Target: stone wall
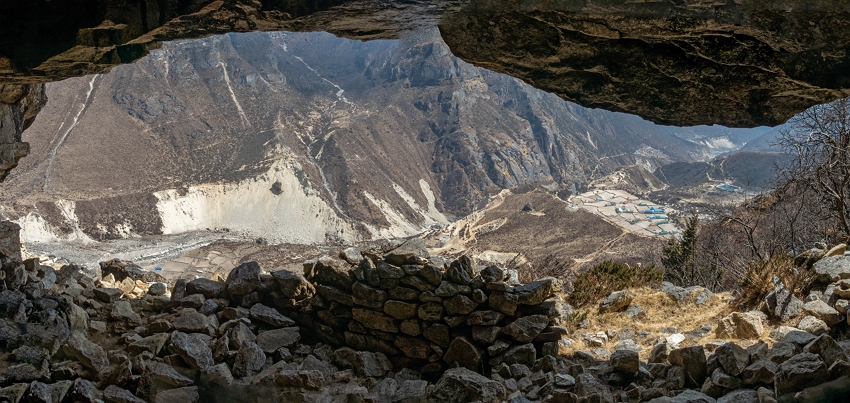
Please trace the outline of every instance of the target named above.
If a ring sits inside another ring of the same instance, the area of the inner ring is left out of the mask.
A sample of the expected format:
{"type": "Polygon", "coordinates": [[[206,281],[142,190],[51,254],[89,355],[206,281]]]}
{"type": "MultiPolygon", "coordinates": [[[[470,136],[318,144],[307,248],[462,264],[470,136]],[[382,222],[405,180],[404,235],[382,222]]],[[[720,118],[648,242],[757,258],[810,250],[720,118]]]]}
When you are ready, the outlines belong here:
{"type": "Polygon", "coordinates": [[[446,368],[456,364],[480,372],[503,363],[521,363],[531,366],[538,357],[556,354],[566,330],[558,321],[569,308],[561,299],[562,281],[549,277],[523,285],[516,282],[516,272],[492,266],[480,270],[467,255],[451,261],[438,256],[429,256],[422,239],[413,239],[404,243],[367,249],[349,248],[337,258],[327,256],[304,263],[304,276],[284,270],[262,275],[256,263],[244,264],[234,269],[224,284],[202,279],[176,282],[171,294],[172,305],[181,305],[191,294],[202,294],[207,298],[228,298],[228,304],[236,309],[248,309],[259,303],[279,309],[299,326],[301,335],[306,341],[322,342],[338,347],[347,346],[359,351],[379,352],[387,355],[395,368],[416,368],[427,375],[439,376],[446,368]]]}
{"type": "Polygon", "coordinates": [[[390,251],[349,249],[342,253],[342,259],[323,258],[305,263],[304,277],[315,287],[316,294],[310,301],[310,307],[294,314],[293,318],[304,327],[312,329],[321,340],[332,345],[346,345],[354,349],[385,353],[397,367],[416,367],[427,373],[437,374],[455,362],[464,367],[479,372],[502,363],[522,363],[531,366],[538,356],[555,354],[566,329],[557,325],[562,313],[569,308],[558,297],[563,285],[561,281],[550,277],[522,285],[516,281],[516,274],[494,266],[480,270],[468,256],[451,261],[429,256],[422,239],[413,239],[390,251]]]}

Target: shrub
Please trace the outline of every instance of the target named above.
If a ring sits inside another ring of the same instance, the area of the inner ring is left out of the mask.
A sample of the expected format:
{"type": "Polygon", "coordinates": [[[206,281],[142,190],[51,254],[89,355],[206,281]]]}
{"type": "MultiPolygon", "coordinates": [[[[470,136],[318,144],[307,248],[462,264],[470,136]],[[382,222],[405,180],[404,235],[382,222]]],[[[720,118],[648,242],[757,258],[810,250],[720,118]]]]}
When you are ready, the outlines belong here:
{"type": "Polygon", "coordinates": [[[609,261],[604,261],[591,269],[579,275],[572,283],[573,290],[569,295],[568,300],[574,307],[578,308],[598,301],[613,292],[628,288],[657,285],[662,281],[663,272],[653,265],[645,267],[638,265],[632,267],[624,263],[609,261]]]}
{"type": "Polygon", "coordinates": [[[530,262],[526,262],[522,264],[516,264],[516,259],[508,263],[508,268],[516,269],[518,272],[518,278],[521,283],[525,283],[546,277],[554,277],[564,279],[569,272],[570,266],[570,262],[551,254],[549,254],[530,262]]]}
{"type": "Polygon", "coordinates": [[[766,261],[754,261],[749,264],[745,274],[739,283],[740,289],[733,303],[749,308],[754,308],[760,305],[768,294],[775,290],[774,277],[778,278],[784,285],[796,295],[801,295],[811,285],[812,277],[809,269],[795,267],[793,257],[784,255],[774,255],[766,261]]]}

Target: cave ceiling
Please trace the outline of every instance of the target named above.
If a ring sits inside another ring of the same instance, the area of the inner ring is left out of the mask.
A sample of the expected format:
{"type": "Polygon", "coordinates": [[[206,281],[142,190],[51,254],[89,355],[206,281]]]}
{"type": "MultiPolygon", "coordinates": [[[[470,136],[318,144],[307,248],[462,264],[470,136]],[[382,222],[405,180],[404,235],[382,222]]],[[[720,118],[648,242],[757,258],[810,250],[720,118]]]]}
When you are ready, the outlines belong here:
{"type": "Polygon", "coordinates": [[[47,100],[43,83],[72,77],[108,72],[112,67],[137,60],[166,41],[190,39],[231,32],[266,31],[326,31],[342,37],[361,40],[401,38],[406,32],[437,27],[455,55],[474,65],[514,76],[533,86],[584,106],[634,114],[656,123],[680,126],[716,124],[732,127],[775,126],[813,105],[850,96],[850,17],[850,2],[826,0],[457,0],[439,1],[409,0],[34,0],[30,1],[0,0],[0,182],[30,149],[20,138],[47,100]]]}

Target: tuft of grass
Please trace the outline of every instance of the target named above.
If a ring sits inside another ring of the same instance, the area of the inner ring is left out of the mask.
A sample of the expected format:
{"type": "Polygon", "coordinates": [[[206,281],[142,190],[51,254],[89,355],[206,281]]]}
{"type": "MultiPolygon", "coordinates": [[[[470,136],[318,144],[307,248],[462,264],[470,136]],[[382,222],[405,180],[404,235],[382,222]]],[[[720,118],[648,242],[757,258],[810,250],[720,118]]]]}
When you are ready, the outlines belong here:
{"type": "Polygon", "coordinates": [[[803,295],[804,291],[810,287],[812,280],[810,270],[803,268],[795,267],[795,260],[792,256],[780,255],[774,255],[766,261],[754,261],[749,264],[744,275],[739,283],[740,289],[733,303],[751,308],[755,308],[761,305],[768,294],[774,291],[774,275],[778,278],[786,287],[796,295],[803,295]]]}
{"type": "Polygon", "coordinates": [[[572,283],[573,291],[568,295],[568,300],[573,307],[580,308],[597,302],[611,293],[624,289],[659,285],[663,277],[663,271],[652,265],[645,267],[639,265],[632,267],[624,263],[609,261],[604,261],[591,269],[579,275],[572,283]]]}

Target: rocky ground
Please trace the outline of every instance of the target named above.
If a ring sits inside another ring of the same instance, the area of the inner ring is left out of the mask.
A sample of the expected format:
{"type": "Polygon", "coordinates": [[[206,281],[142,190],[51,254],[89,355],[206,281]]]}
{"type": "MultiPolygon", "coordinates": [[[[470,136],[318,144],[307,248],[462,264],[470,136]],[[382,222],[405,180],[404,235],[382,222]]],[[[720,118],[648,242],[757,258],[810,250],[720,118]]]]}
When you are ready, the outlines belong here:
{"type": "Polygon", "coordinates": [[[98,271],[67,264],[57,271],[35,259],[21,259],[13,226],[4,226],[0,278],[0,401],[21,402],[472,402],[639,402],[706,402],[843,401],[850,393],[850,342],[846,338],[845,314],[850,294],[850,258],[833,250],[813,266],[819,285],[803,302],[778,283],[762,311],[730,312],[725,295],[716,295],[701,287],[682,288],[668,284],[648,298],[643,290],[622,290],[612,294],[582,320],[564,301],[561,282],[551,277],[519,285],[515,272],[494,266],[479,268],[467,256],[449,260],[429,255],[421,240],[397,241],[356,248],[305,262],[303,275],[284,270],[265,270],[253,261],[238,265],[223,282],[206,279],[170,281],[121,259],[101,263],[98,271]],[[682,329],[642,325],[663,311],[649,304],[660,295],[671,322],[682,329]],[[692,319],[676,322],[676,309],[692,319]],[[632,327],[600,328],[629,322],[632,327]]]}

